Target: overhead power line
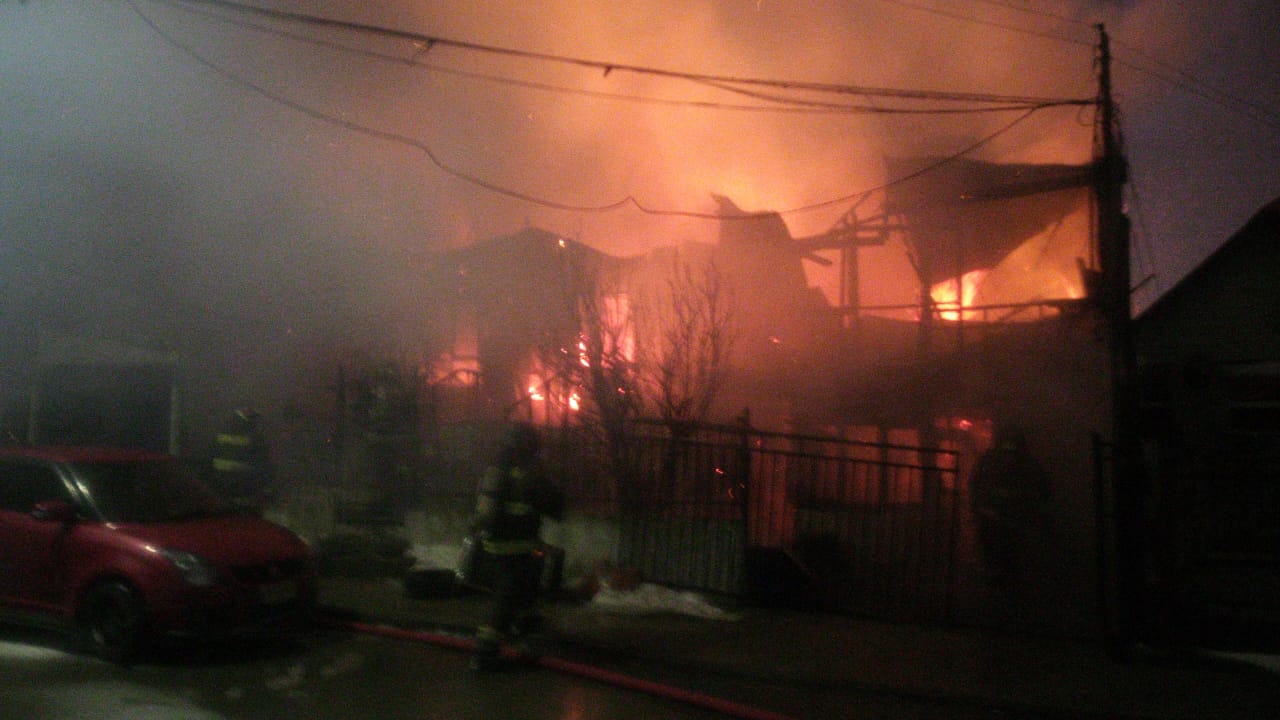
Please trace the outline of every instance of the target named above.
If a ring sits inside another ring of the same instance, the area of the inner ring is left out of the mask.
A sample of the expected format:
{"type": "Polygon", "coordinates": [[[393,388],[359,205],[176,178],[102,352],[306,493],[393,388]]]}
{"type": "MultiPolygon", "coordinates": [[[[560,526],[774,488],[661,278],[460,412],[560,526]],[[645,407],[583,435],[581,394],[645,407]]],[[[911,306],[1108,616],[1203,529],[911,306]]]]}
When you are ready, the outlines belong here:
{"type": "Polygon", "coordinates": [[[1235,96],[1219,90],[1200,81],[1186,72],[1152,59],[1154,63],[1168,71],[1160,72],[1130,61],[1116,60],[1117,64],[1177,87],[1190,94],[1236,113],[1252,121],[1269,127],[1274,130],[1280,130],[1280,112],[1261,103],[1235,96]]]}
{"type": "MultiPolygon", "coordinates": [[[[1023,5],[1017,5],[1001,0],[972,0],[978,2],[1012,11],[1045,18],[1069,24],[1078,25],[1091,31],[1096,27],[1096,22],[1089,22],[1050,12],[1033,8],[1023,5]]],[[[1063,39],[1068,42],[1075,42],[1070,40],[1063,39]]]]}
{"type": "MultiPolygon", "coordinates": [[[[1178,68],[1160,60],[1133,44],[1115,41],[1116,48],[1141,58],[1143,63],[1129,58],[1115,58],[1117,64],[1171,85],[1201,99],[1206,100],[1257,123],[1280,130],[1280,111],[1261,102],[1222,91],[1178,68]]],[[[1089,45],[1093,42],[989,20],[971,15],[909,0],[879,0],[883,2],[931,14],[1020,34],[1044,38],[1071,44],[1089,45]]],[[[996,0],[970,0],[1022,13],[1043,17],[1057,22],[1091,28],[1096,26],[1097,22],[1090,22],[996,0]]]]}
{"type": "Polygon", "coordinates": [[[186,0],[152,0],[221,23],[305,44],[334,50],[400,66],[409,65],[434,73],[552,93],[643,104],[723,111],[777,114],[870,115],[941,115],[986,114],[1024,111],[1032,107],[1045,108],[1062,105],[1054,102],[1017,105],[1010,104],[936,107],[871,105],[808,100],[763,93],[711,82],[704,84],[722,91],[749,97],[770,103],[748,105],[705,100],[678,99],[597,91],[462,69],[424,62],[418,58],[419,50],[409,57],[349,45],[282,29],[210,9],[192,7],[192,3],[186,0]]]}
{"type": "Polygon", "coordinates": [[[1013,25],[987,20],[958,12],[945,10],[938,7],[905,0],[879,0],[882,2],[939,16],[987,26],[1020,34],[1048,39],[1066,43],[1092,47],[1093,42],[1046,32],[1033,30],[1013,25]]]}
{"type": "MultiPolygon", "coordinates": [[[[1008,123],[971,144],[952,154],[941,158],[917,170],[891,180],[881,185],[817,203],[792,208],[777,212],[780,216],[815,210],[860,200],[868,196],[908,182],[962,158],[988,144],[1028,119],[1041,108],[1033,107],[1008,123]]],[[[675,215],[719,219],[734,219],[716,214],[704,213],[695,213],[647,209],[636,204],[641,210],[654,215],[675,215]]]]}
{"type": "Polygon", "coordinates": [[[139,9],[133,0],[127,0],[131,8],[152,31],[167,42],[215,73],[270,100],[314,119],[371,137],[411,147],[422,151],[433,165],[447,174],[479,187],[510,197],[557,209],[588,212],[593,211],[597,212],[617,209],[629,203],[630,197],[611,203],[600,205],[582,206],[556,202],[523,193],[495,184],[451,166],[441,160],[429,145],[408,136],[382,130],[341,118],[315,109],[272,91],[224,68],[205,57],[160,28],[155,22],[139,9]]]}
{"type": "Polygon", "coordinates": [[[1051,98],[980,93],[967,93],[890,88],[798,81],[729,76],[673,70],[630,64],[595,60],[509,48],[448,38],[364,23],[359,23],[306,14],[275,10],[224,0],[181,0],[190,3],[221,7],[240,12],[313,26],[345,30],[416,43],[428,51],[438,46],[495,55],[581,67],[596,70],[606,74],[622,72],[670,78],[700,83],[717,83],[728,86],[761,87],[783,90],[874,97],[955,102],[1023,105],[1067,104],[1086,105],[1095,103],[1093,98],[1051,98]]]}
{"type": "MultiPolygon", "coordinates": [[[[220,76],[270,100],[316,120],[371,137],[417,149],[439,170],[464,182],[500,195],[556,210],[597,213],[608,212],[631,206],[643,213],[655,216],[672,216],[714,220],[750,220],[773,215],[788,215],[837,205],[861,198],[918,177],[966,155],[1006,133],[1049,105],[1033,105],[1012,121],[959,151],[903,177],[894,179],[882,185],[813,204],[767,213],[752,212],[737,215],[655,208],[646,205],[630,194],[614,201],[600,204],[575,204],[562,202],[521,191],[489,181],[452,166],[441,159],[429,144],[411,137],[383,130],[332,115],[291,99],[224,68],[167,33],[142,11],[133,0],[127,0],[131,9],[156,35],[220,76]]],[[[200,0],[207,3],[224,4],[216,0],[200,0]]]]}

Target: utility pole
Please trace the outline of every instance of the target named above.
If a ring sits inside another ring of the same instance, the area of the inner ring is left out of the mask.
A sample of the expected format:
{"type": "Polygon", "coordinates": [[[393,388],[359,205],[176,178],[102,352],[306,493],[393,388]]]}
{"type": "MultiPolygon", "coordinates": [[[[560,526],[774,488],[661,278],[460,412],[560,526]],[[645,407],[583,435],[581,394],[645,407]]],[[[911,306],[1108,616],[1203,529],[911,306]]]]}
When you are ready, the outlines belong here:
{"type": "Polygon", "coordinates": [[[1111,495],[1114,505],[1115,575],[1116,608],[1108,633],[1113,650],[1124,652],[1138,637],[1144,614],[1146,587],[1146,566],[1145,479],[1138,453],[1136,385],[1130,294],[1130,223],[1124,211],[1123,187],[1127,179],[1127,167],[1116,131],[1116,117],[1112,96],[1110,43],[1105,27],[1099,24],[1099,105],[1095,144],[1096,159],[1097,227],[1101,270],[1100,305],[1110,334],[1113,441],[1111,495]]]}

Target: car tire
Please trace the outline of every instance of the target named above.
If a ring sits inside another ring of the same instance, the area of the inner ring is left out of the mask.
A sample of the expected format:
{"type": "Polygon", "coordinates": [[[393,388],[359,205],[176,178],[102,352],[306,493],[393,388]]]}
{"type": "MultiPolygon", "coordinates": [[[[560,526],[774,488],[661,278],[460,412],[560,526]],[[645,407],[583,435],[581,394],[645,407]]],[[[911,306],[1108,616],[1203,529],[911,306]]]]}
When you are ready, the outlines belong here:
{"type": "Polygon", "coordinates": [[[96,584],[85,595],[78,614],[79,635],[83,650],[104,660],[115,663],[125,663],[134,658],[139,650],[143,641],[145,615],[143,602],[137,592],[124,582],[110,581],[96,584]]]}

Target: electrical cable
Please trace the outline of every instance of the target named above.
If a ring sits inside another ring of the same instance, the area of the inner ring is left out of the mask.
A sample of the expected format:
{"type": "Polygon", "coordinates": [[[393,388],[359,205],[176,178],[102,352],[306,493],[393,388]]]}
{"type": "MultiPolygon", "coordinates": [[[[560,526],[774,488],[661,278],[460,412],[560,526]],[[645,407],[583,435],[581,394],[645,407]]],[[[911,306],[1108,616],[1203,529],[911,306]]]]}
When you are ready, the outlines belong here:
{"type": "MultiPolygon", "coordinates": [[[[1280,130],[1280,112],[1264,104],[1224,92],[1196,78],[1185,71],[1156,59],[1133,44],[1115,41],[1114,46],[1140,56],[1164,71],[1160,72],[1132,61],[1113,56],[1114,63],[1167,83],[1190,94],[1237,113],[1253,121],[1280,130]]],[[[990,21],[913,2],[902,0],[879,0],[884,2],[928,13],[1021,34],[1045,38],[1075,44],[1091,44],[1069,38],[990,21]]],[[[1092,27],[1097,24],[1027,8],[1019,8],[997,0],[978,0],[988,4],[1003,7],[1010,10],[1037,15],[1066,23],[1092,27]]]]}
{"type": "Polygon", "coordinates": [[[1187,81],[1182,81],[1128,61],[1116,59],[1117,64],[1167,83],[1188,93],[1275,130],[1280,130],[1280,112],[1265,105],[1240,98],[1216,89],[1196,79],[1184,71],[1159,63],[1187,81]]]}
{"type": "Polygon", "coordinates": [[[943,10],[934,6],[927,6],[905,0],[880,0],[880,2],[920,11],[940,16],[996,28],[1020,34],[1063,42],[1076,45],[1093,46],[1092,42],[1048,33],[1030,30],[1011,25],[981,19],[951,11],[943,10]]]}
{"type": "Polygon", "coordinates": [[[1010,4],[1001,0],[970,0],[973,2],[977,2],[1013,11],[1045,18],[1070,24],[1080,25],[1090,29],[1094,27],[1095,23],[1084,21],[1053,13],[1024,6],[1018,6],[1010,4]]]}
{"type": "Polygon", "coordinates": [[[987,113],[1016,111],[1031,108],[1039,109],[1066,105],[1081,106],[1093,105],[1093,101],[1082,100],[1062,101],[1049,101],[1037,103],[1015,104],[1005,104],[997,106],[954,108],[943,109],[939,108],[893,108],[870,106],[854,106],[799,100],[735,87],[731,84],[711,81],[705,81],[705,85],[733,93],[774,102],[782,102],[816,108],[847,108],[853,111],[870,114],[927,114],[931,115],[987,113]]]}
{"type": "Polygon", "coordinates": [[[888,107],[809,101],[753,92],[712,81],[701,84],[723,91],[769,101],[771,105],[746,105],[709,101],[675,99],[594,91],[448,67],[423,62],[416,57],[408,57],[356,47],[328,40],[324,40],[192,7],[188,0],[151,0],[210,20],[298,42],[400,65],[411,65],[429,72],[554,93],[633,103],[741,112],[755,112],[777,114],[811,114],[944,115],[998,113],[1024,110],[1030,107],[1051,107],[1064,104],[1087,105],[1089,101],[1079,101],[973,107],[926,108],[888,107]]]}
{"type": "MultiPolygon", "coordinates": [[[[971,144],[952,154],[941,158],[917,170],[874,187],[829,200],[807,205],[795,207],[771,214],[782,215],[795,214],[828,207],[854,201],[859,202],[866,197],[910,181],[960,159],[993,141],[1023,122],[1041,108],[1032,107],[1017,118],[971,144]]],[[[747,219],[760,216],[760,213],[743,216],[726,216],[713,213],[695,213],[683,211],[664,211],[639,207],[642,211],[654,215],[676,215],[688,217],[725,220],[730,219],[747,219]]]]}
{"type": "Polygon", "coordinates": [[[314,119],[357,133],[414,148],[424,153],[432,164],[447,174],[481,188],[516,199],[554,209],[582,212],[605,212],[615,210],[635,201],[629,196],[613,202],[596,205],[573,205],[538,197],[501,186],[455,168],[441,160],[430,146],[411,137],[375,128],[319,111],[285,97],[219,66],[165,32],[140,10],[133,0],[126,0],[133,11],[161,38],[217,74],[268,99],[314,119]]]}
{"type": "Polygon", "coordinates": [[[1128,184],[1133,207],[1130,214],[1133,219],[1132,227],[1141,232],[1131,232],[1131,236],[1136,238],[1136,242],[1132,242],[1136,260],[1141,274],[1149,277],[1154,286],[1153,295],[1157,298],[1163,295],[1167,288],[1163,287],[1163,279],[1155,270],[1154,255],[1150,240],[1150,236],[1146,224],[1146,215],[1144,203],[1137,182],[1131,177],[1128,184]]]}
{"type": "Polygon", "coordinates": [[[603,213],[617,210],[629,205],[645,214],[653,216],[716,220],[758,220],[775,215],[789,215],[830,207],[860,198],[910,180],[962,157],[987,144],[1027,119],[1042,108],[1038,106],[1031,107],[1017,118],[958,152],[917,171],[874,188],[844,195],[840,197],[771,213],[726,214],[656,208],[647,206],[630,194],[611,202],[589,205],[565,203],[509,188],[460,170],[444,162],[427,143],[407,136],[375,128],[322,112],[279,94],[223,68],[168,34],[138,8],[134,0],[127,0],[130,7],[150,29],[167,42],[217,74],[270,100],[319,121],[368,136],[414,148],[422,152],[434,166],[452,177],[499,195],[551,209],[575,212],[603,213]]]}
{"type": "Polygon", "coordinates": [[[709,82],[850,95],[958,102],[999,103],[1022,105],[1053,103],[1072,104],[1091,103],[1092,99],[1015,96],[984,93],[966,93],[900,89],[812,82],[724,76],[712,74],[676,71],[637,65],[593,60],[554,54],[521,50],[447,38],[369,24],[338,20],[326,17],[268,9],[226,0],[181,0],[185,2],[210,5],[313,26],[340,29],[413,42],[428,50],[440,46],[489,54],[582,67],[601,71],[606,75],[615,72],[625,72],[705,83],[709,82]]]}

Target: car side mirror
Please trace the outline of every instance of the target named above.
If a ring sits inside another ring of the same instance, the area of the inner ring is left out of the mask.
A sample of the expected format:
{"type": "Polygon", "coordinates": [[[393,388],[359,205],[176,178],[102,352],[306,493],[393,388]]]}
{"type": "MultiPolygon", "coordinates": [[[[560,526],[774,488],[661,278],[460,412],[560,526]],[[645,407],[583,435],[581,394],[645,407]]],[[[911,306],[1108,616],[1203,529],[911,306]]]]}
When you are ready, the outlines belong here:
{"type": "Polygon", "coordinates": [[[50,500],[36,503],[33,507],[31,514],[37,520],[56,522],[66,522],[75,518],[76,513],[74,508],[70,503],[60,500],[50,500]]]}

